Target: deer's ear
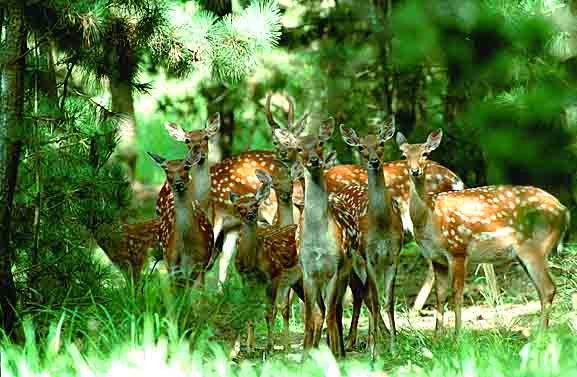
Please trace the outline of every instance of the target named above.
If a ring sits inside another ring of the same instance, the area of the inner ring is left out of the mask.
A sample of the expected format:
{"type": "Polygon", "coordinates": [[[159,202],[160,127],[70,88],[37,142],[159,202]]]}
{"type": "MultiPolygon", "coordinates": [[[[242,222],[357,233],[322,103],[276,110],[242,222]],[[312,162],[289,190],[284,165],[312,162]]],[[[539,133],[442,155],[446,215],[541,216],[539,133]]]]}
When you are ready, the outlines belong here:
{"type": "Polygon", "coordinates": [[[201,148],[196,147],[189,150],[186,156],[185,162],[190,165],[197,165],[202,158],[202,152],[201,148]]]}
{"type": "Polygon", "coordinates": [[[379,137],[381,142],[384,142],[390,139],[394,136],[396,127],[395,124],[395,120],[394,116],[392,116],[386,121],[380,125],[379,130],[379,137]]]}
{"type": "Polygon", "coordinates": [[[350,146],[355,147],[359,145],[360,143],[359,139],[354,129],[345,127],[341,123],[340,128],[340,130],[342,135],[343,141],[350,146]]]}
{"type": "Polygon", "coordinates": [[[257,189],[255,196],[256,200],[260,203],[261,202],[265,199],[269,197],[271,189],[271,182],[263,182],[261,186],[257,189]]]}
{"type": "Polygon", "coordinates": [[[259,180],[262,184],[272,184],[272,178],[269,173],[263,170],[257,168],[256,170],[255,168],[255,174],[259,180]]]}
{"type": "Polygon", "coordinates": [[[166,160],[166,159],[158,155],[147,151],[147,154],[158,164],[162,166],[166,160]]]}
{"type": "Polygon", "coordinates": [[[321,141],[325,141],[329,139],[331,137],[335,127],[335,122],[334,118],[331,117],[324,121],[323,121],[320,127],[319,132],[319,138],[321,141]]]}
{"type": "Polygon", "coordinates": [[[170,122],[166,122],[168,123],[165,123],[165,128],[170,135],[177,141],[183,142],[187,139],[186,132],[181,128],[175,124],[170,122]]]}
{"type": "Polygon", "coordinates": [[[285,129],[277,128],[276,127],[273,131],[275,136],[280,143],[284,146],[288,148],[296,148],[297,146],[297,141],[294,135],[290,132],[285,129]]]}
{"type": "Polygon", "coordinates": [[[337,164],[337,155],[336,151],[333,151],[329,152],[325,159],[324,164],[324,169],[327,170],[333,167],[337,164]]]}
{"type": "Polygon", "coordinates": [[[206,124],[205,131],[208,137],[212,137],[213,136],[219,131],[221,124],[221,118],[220,113],[217,112],[217,113],[212,116],[208,119],[206,124]]]}
{"type": "Polygon", "coordinates": [[[301,161],[297,160],[292,165],[290,170],[290,174],[293,181],[294,181],[298,180],[302,178],[304,174],[304,169],[303,165],[301,161]]]}
{"type": "Polygon", "coordinates": [[[295,136],[299,136],[305,129],[308,122],[309,114],[308,112],[305,112],[301,118],[292,126],[291,131],[295,136]]]}
{"type": "Polygon", "coordinates": [[[399,147],[401,147],[408,142],[405,136],[399,131],[396,135],[396,141],[399,147]]]}
{"type": "Polygon", "coordinates": [[[240,195],[237,193],[233,191],[230,191],[229,194],[229,200],[230,200],[232,204],[234,204],[240,199],[240,195]]]}
{"type": "Polygon", "coordinates": [[[438,148],[442,139],[442,129],[437,129],[429,134],[425,147],[426,147],[427,152],[431,152],[437,148],[438,148]]]}

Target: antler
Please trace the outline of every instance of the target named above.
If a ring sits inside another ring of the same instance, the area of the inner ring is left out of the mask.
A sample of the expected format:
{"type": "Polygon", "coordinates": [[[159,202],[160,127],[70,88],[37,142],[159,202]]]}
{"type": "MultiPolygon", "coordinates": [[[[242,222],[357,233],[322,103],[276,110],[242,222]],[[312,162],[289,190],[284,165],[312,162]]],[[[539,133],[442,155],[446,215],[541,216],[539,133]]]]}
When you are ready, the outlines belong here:
{"type": "Polygon", "coordinates": [[[267,118],[267,120],[272,129],[279,128],[279,124],[275,121],[270,108],[272,94],[270,91],[267,95],[265,110],[267,118]]]}

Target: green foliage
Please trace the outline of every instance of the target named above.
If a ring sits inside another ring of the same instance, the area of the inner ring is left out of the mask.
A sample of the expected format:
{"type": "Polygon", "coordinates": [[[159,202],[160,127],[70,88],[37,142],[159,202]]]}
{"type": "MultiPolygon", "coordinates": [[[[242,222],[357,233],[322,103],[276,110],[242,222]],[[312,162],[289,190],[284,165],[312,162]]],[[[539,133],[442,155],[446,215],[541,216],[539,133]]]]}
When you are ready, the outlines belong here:
{"type": "Polygon", "coordinates": [[[212,72],[217,79],[225,81],[230,80],[234,82],[244,77],[253,70],[257,63],[256,57],[258,53],[276,45],[280,36],[280,16],[278,8],[274,2],[263,2],[255,0],[239,15],[227,15],[220,22],[216,24],[210,37],[212,48],[212,72]]]}
{"type": "MultiPolygon", "coordinates": [[[[57,123],[38,121],[34,124],[35,133],[30,138],[23,154],[16,198],[13,237],[17,248],[15,277],[22,290],[29,289],[33,303],[38,299],[49,300],[51,304],[59,305],[67,299],[75,300],[84,298],[88,285],[98,292],[99,282],[108,274],[93,261],[88,241],[91,237],[91,231],[101,224],[120,224],[119,216],[131,201],[124,171],[119,166],[106,163],[116,145],[116,119],[83,100],[70,100],[65,103],[65,117],[57,123]],[[38,223],[29,220],[36,218],[38,223]]],[[[23,300],[24,306],[29,305],[28,301],[23,300]]]]}

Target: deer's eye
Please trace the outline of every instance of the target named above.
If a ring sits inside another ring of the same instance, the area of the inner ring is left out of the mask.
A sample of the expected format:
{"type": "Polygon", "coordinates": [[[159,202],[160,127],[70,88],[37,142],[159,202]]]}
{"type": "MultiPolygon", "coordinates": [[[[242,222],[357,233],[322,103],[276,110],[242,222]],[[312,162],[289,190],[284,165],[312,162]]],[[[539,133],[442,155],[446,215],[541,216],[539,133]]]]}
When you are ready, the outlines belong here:
{"type": "Polygon", "coordinates": [[[365,146],[361,144],[359,146],[358,144],[358,149],[362,151],[365,150],[365,146]]]}
{"type": "Polygon", "coordinates": [[[209,140],[209,136],[207,135],[205,135],[204,138],[204,140],[208,141],[209,140]]]}
{"type": "Polygon", "coordinates": [[[189,165],[185,165],[183,169],[186,171],[189,171],[191,168],[191,166],[189,165]]]}
{"type": "Polygon", "coordinates": [[[303,153],[303,148],[299,147],[296,148],[297,152],[301,153],[302,151],[303,153]]]}
{"type": "Polygon", "coordinates": [[[386,142],[383,140],[381,141],[380,141],[379,145],[382,146],[384,146],[386,142]]]}
{"type": "Polygon", "coordinates": [[[319,147],[322,147],[324,143],[324,141],[320,141],[318,144],[319,147]]]}
{"type": "Polygon", "coordinates": [[[188,144],[190,144],[190,139],[185,139],[185,143],[188,144]]]}

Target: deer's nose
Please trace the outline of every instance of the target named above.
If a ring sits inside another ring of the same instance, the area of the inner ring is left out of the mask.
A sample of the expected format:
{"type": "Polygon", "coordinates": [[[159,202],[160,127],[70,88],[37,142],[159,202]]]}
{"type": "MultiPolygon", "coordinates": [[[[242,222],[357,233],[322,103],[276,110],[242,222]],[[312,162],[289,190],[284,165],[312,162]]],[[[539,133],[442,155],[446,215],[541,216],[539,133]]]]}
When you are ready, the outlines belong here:
{"type": "Polygon", "coordinates": [[[309,160],[311,166],[316,167],[320,166],[321,162],[318,156],[311,156],[309,160]]]}
{"type": "Polygon", "coordinates": [[[184,191],[185,187],[185,184],[182,182],[176,182],[174,186],[175,186],[175,190],[178,192],[180,192],[184,191]]]}
{"type": "Polygon", "coordinates": [[[246,216],[247,220],[252,222],[255,221],[257,216],[255,212],[248,212],[246,216]]]}
{"type": "Polygon", "coordinates": [[[420,176],[422,173],[422,169],[420,168],[411,168],[410,170],[411,174],[415,177],[420,176]]]}
{"type": "Polygon", "coordinates": [[[370,159],[368,162],[370,168],[378,168],[380,165],[380,160],[378,159],[370,159]]]}

